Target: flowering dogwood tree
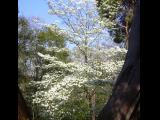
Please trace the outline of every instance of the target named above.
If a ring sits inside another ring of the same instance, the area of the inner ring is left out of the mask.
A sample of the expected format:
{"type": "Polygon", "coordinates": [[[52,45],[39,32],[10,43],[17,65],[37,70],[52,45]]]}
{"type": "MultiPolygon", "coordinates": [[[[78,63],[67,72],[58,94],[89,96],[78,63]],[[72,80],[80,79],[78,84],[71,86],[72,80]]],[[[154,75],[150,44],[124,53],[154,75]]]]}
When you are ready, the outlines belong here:
{"type": "MultiPolygon", "coordinates": [[[[93,95],[93,90],[97,95],[103,92],[103,95],[106,94],[105,88],[110,84],[114,84],[114,80],[119,72],[123,63],[123,59],[125,55],[126,51],[125,49],[117,48],[112,48],[110,49],[105,51],[103,55],[107,58],[113,58],[100,63],[96,62],[96,60],[94,64],[86,64],[78,62],[65,63],[61,61],[58,60],[55,56],[45,55],[38,53],[44,60],[48,62],[48,64],[44,64],[43,68],[51,72],[49,72],[44,76],[42,81],[31,81],[29,85],[29,89],[37,88],[36,89],[38,90],[33,94],[32,95],[32,99],[31,103],[33,107],[32,107],[34,112],[35,110],[38,118],[39,115],[39,120],[44,119],[47,117],[49,119],[66,119],[64,118],[68,117],[71,119],[76,116],[73,114],[78,114],[77,117],[81,114],[83,115],[81,119],[84,117],[85,119],[89,116],[91,107],[86,105],[90,104],[87,98],[88,96],[89,98],[92,93],[93,95]],[[79,107],[83,107],[83,103],[85,107],[80,109],[85,109],[85,111],[81,110],[78,110],[79,107]],[[78,101],[80,102],[76,108],[76,105],[78,101]],[[75,103],[75,107],[72,103],[69,102],[71,102],[75,103]],[[36,110],[38,109],[36,108],[42,108],[40,109],[36,110]],[[82,111],[78,113],[78,111],[82,111]],[[86,112],[87,114],[83,114],[86,112]]],[[[67,49],[60,49],[53,47],[55,48],[51,48],[56,52],[60,52],[65,50],[67,49]]],[[[79,118],[75,118],[73,119],[77,119],[79,118]]]]}
{"type": "MultiPolygon", "coordinates": [[[[32,105],[33,113],[33,117],[39,120],[45,120],[46,118],[49,120],[58,119],[71,119],[75,120],[90,119],[95,120],[96,116],[101,108],[103,102],[105,104],[106,96],[106,91],[111,87],[119,72],[123,64],[123,60],[126,52],[126,50],[118,47],[108,49],[101,43],[107,41],[107,37],[109,39],[107,30],[104,23],[99,16],[96,10],[96,4],[91,0],[78,0],[80,1],[72,0],[63,0],[48,0],[49,9],[49,13],[52,15],[60,18],[63,25],[63,29],[57,29],[56,24],[47,25],[50,29],[57,32],[57,34],[62,34],[68,37],[68,42],[74,44],[77,50],[74,54],[80,53],[80,60],[75,59],[67,63],[50,54],[37,53],[43,59],[44,63],[42,69],[47,71],[43,77],[42,81],[31,81],[28,87],[28,90],[33,90],[33,92],[28,98],[32,105]],[[95,98],[97,94],[98,98],[95,98]]],[[[70,50],[65,48],[51,47],[47,47],[46,51],[57,53],[66,52],[70,50]]]]}
{"type": "Polygon", "coordinates": [[[112,42],[111,39],[108,34],[107,28],[105,28],[105,25],[98,14],[98,13],[95,0],[78,0],[80,1],[72,0],[62,0],[48,0],[49,11],[49,15],[50,14],[59,18],[60,21],[63,26],[63,30],[60,30],[68,36],[68,41],[76,46],[80,52],[84,59],[81,61],[86,62],[88,62],[88,52],[91,47],[95,47],[105,41],[111,42],[112,42]]]}

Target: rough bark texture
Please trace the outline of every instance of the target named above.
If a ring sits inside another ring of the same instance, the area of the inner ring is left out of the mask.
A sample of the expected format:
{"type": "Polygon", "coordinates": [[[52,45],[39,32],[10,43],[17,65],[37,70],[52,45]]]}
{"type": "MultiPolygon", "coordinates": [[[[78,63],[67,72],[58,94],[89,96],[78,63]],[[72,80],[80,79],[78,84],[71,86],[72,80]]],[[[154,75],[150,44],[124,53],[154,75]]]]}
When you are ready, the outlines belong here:
{"type": "Polygon", "coordinates": [[[25,102],[23,97],[19,88],[18,89],[18,120],[30,120],[29,117],[28,110],[25,102]]]}
{"type": "Polygon", "coordinates": [[[131,31],[129,34],[129,45],[128,52],[126,56],[125,62],[122,69],[121,73],[120,73],[116,83],[113,90],[113,93],[108,102],[100,113],[98,117],[99,120],[139,120],[140,118],[140,113],[139,115],[140,109],[140,0],[137,0],[137,3],[135,7],[133,22],[131,27],[131,31]]]}

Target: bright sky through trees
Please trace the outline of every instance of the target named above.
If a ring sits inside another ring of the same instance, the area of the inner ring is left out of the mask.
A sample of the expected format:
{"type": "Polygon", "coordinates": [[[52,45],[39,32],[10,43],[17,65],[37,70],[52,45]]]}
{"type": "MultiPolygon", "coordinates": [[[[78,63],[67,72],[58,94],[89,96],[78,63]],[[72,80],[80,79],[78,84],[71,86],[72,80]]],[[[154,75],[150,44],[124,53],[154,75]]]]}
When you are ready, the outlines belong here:
{"type": "Polygon", "coordinates": [[[48,14],[48,8],[49,10],[47,3],[47,1],[45,0],[18,0],[18,4],[19,14],[24,16],[27,17],[38,17],[43,20],[43,21],[47,23],[51,23],[55,22],[54,19],[59,19],[57,18],[56,18],[48,14]]]}
{"type": "MultiPolygon", "coordinates": [[[[51,23],[55,23],[59,26],[57,27],[64,28],[63,22],[57,17],[55,16],[49,15],[48,12],[49,8],[48,7],[47,0],[18,0],[18,3],[19,15],[22,15],[28,18],[38,17],[43,22],[51,24],[51,23]]],[[[67,43],[67,47],[71,48],[75,47],[74,46],[70,44],[68,45],[67,43]]],[[[104,41],[107,42],[108,44],[112,44],[114,43],[110,40],[108,41],[104,41]]],[[[92,1],[94,0],[89,0],[92,1]]],[[[109,37],[109,34],[108,35],[109,37]]]]}
{"type": "MultiPolygon", "coordinates": [[[[103,19],[100,13],[95,0],[23,0],[19,0],[18,24],[18,86],[24,98],[22,101],[26,101],[26,106],[28,106],[31,117],[30,119],[39,120],[81,120],[93,120],[97,119],[98,115],[112,94],[112,90],[123,65],[127,51],[124,47],[113,42],[113,36],[109,30],[116,28],[112,24],[112,19],[103,19]]],[[[107,3],[106,7],[111,7],[113,6],[107,3]]],[[[113,0],[105,0],[109,2],[113,0]]]]}

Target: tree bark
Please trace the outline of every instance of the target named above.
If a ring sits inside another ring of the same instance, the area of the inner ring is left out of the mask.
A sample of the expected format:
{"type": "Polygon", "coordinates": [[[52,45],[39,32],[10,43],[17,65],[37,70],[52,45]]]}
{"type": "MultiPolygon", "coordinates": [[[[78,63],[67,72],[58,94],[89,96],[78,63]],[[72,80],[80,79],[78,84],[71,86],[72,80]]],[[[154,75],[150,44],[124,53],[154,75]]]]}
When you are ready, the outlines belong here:
{"type": "Polygon", "coordinates": [[[127,21],[125,29],[126,33],[126,39],[125,44],[125,48],[128,49],[128,45],[129,33],[128,23],[127,21]]]}
{"type": "Polygon", "coordinates": [[[92,107],[91,106],[92,110],[92,120],[95,120],[96,118],[96,113],[95,109],[96,105],[96,96],[95,91],[91,97],[91,101],[92,107]]]}
{"type": "Polygon", "coordinates": [[[140,118],[140,113],[139,115],[140,109],[140,0],[137,0],[136,6],[135,6],[133,22],[131,27],[131,31],[129,34],[129,46],[128,50],[123,67],[119,75],[113,90],[112,96],[110,98],[108,102],[100,113],[98,117],[99,120],[139,120],[140,118]]]}
{"type": "Polygon", "coordinates": [[[26,105],[25,101],[19,88],[18,86],[18,120],[30,120],[29,115],[28,109],[26,105]]]}

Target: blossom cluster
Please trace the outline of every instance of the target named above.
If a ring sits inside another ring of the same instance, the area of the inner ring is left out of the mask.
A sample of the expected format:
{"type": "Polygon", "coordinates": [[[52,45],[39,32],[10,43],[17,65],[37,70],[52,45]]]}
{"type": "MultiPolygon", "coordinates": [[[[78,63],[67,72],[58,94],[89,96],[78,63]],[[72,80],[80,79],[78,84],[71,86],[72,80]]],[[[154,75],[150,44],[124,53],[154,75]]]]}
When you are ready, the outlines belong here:
{"type": "Polygon", "coordinates": [[[43,69],[50,69],[50,71],[44,76],[42,81],[31,81],[30,85],[38,90],[32,96],[32,102],[33,106],[36,105],[43,107],[43,109],[41,109],[42,113],[47,110],[49,110],[48,114],[53,117],[54,120],[54,115],[55,111],[59,110],[61,108],[59,106],[63,105],[68,101],[72,94],[71,94],[75,89],[76,88],[82,89],[83,86],[90,87],[94,87],[95,85],[86,84],[89,82],[87,81],[91,82],[97,80],[103,80],[103,82],[109,80],[115,80],[117,75],[118,75],[124,62],[121,58],[120,60],[119,57],[121,57],[125,55],[126,51],[120,48],[112,48],[105,52],[105,57],[111,57],[112,59],[102,62],[93,61],[92,63],[88,63],[88,64],[77,62],[65,63],[61,61],[59,61],[56,57],[48,55],[44,55],[40,53],[39,54],[42,58],[47,60],[51,62],[43,67],[45,68],[43,69]]]}

